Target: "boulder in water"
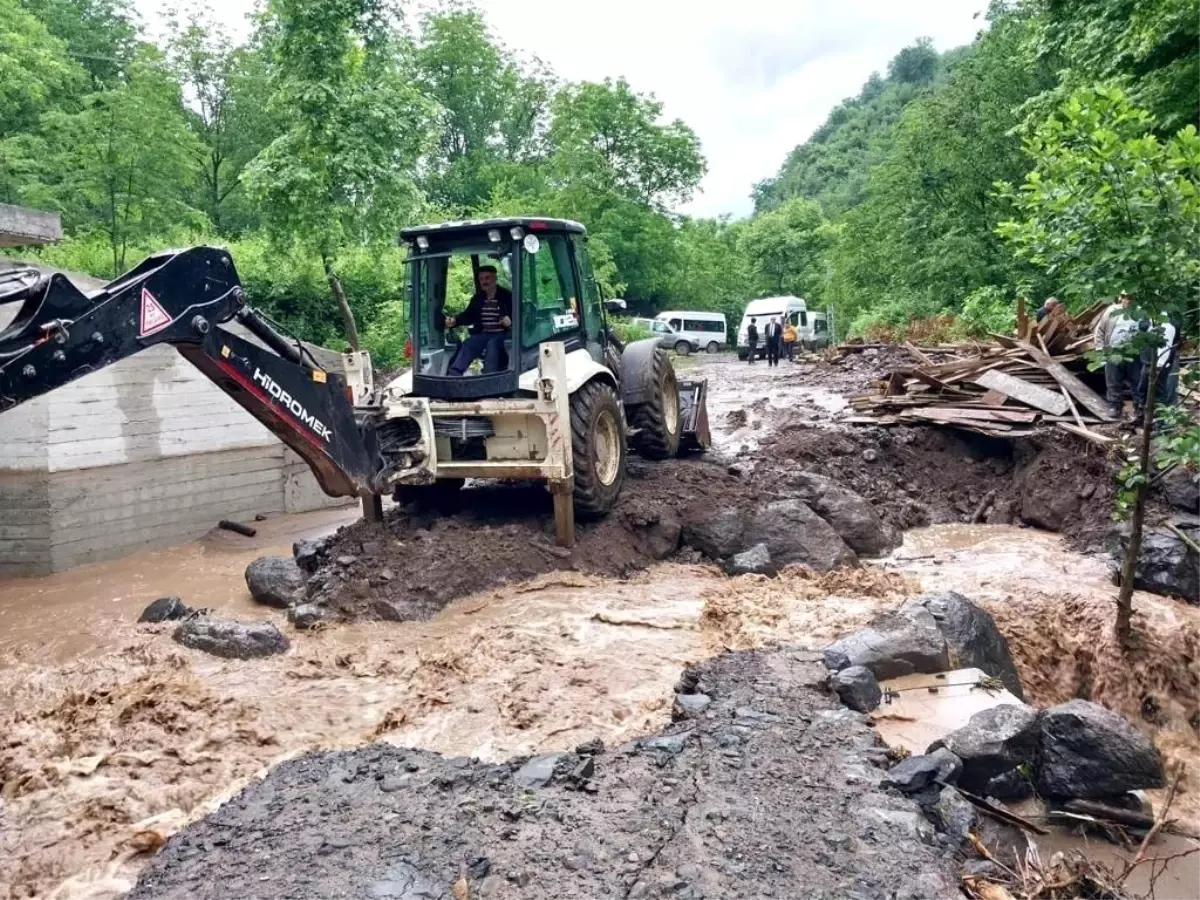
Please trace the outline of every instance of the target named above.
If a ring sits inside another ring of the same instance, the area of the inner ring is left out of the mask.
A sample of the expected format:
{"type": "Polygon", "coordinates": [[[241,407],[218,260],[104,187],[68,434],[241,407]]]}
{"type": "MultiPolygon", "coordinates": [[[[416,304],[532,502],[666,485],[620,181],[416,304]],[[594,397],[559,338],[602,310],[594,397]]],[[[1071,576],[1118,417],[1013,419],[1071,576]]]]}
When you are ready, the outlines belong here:
{"type": "Polygon", "coordinates": [[[1132,727],[1124,718],[1096,703],[1079,699],[1047,709],[1041,716],[1040,733],[1041,764],[1038,771],[1038,790],[1047,797],[1100,798],[1133,790],[1163,787],[1165,783],[1163,761],[1151,740],[1132,727]]]}
{"type": "Polygon", "coordinates": [[[169,596],[159,598],[151,602],[143,611],[138,619],[138,623],[158,623],[185,619],[195,615],[196,611],[184,604],[178,597],[169,596]]]}
{"type": "MultiPolygon", "coordinates": [[[[1141,550],[1135,572],[1134,588],[1164,595],[1180,597],[1194,604],[1200,603],[1200,556],[1177,535],[1167,529],[1145,528],[1143,535],[1141,550]]],[[[1116,575],[1120,572],[1128,544],[1128,526],[1123,526],[1110,533],[1110,543],[1116,563],[1116,575]]],[[[1179,520],[1175,525],[1196,543],[1200,543],[1200,523],[1179,520]]]]}
{"type": "Polygon", "coordinates": [[[792,478],[791,483],[808,506],[830,525],[833,529],[858,556],[875,557],[888,553],[900,543],[900,532],[882,521],[869,501],[840,483],[815,473],[802,472],[792,478]]]}
{"type": "Polygon", "coordinates": [[[726,567],[727,572],[731,575],[752,574],[774,574],[777,570],[765,543],[759,543],[749,549],[734,555],[726,567]]]}
{"type": "Polygon", "coordinates": [[[1031,773],[1036,770],[1039,745],[1038,710],[1026,705],[1003,704],[978,712],[969,719],[968,724],[930,745],[929,752],[945,747],[962,761],[963,770],[958,782],[965,790],[982,795],[994,779],[1014,770],[1026,770],[1031,773]]]}
{"type": "Polygon", "coordinates": [[[857,556],[836,531],[803,501],[794,499],[774,502],[758,508],[752,515],[745,530],[743,547],[765,544],[775,564],[782,567],[791,564],[802,564],[822,573],[839,567],[857,565],[857,556]]]}
{"type": "Polygon", "coordinates": [[[841,701],[848,707],[858,712],[867,713],[877,708],[882,698],[882,691],[877,680],[870,670],[864,666],[851,666],[834,673],[831,678],[831,685],[841,701]]]}
{"type": "Polygon", "coordinates": [[[173,639],[183,646],[223,658],[238,659],[260,658],[285,652],[289,649],[290,643],[274,624],[268,622],[248,623],[208,618],[194,618],[181,623],[173,634],[173,639]]]}
{"type": "Polygon", "coordinates": [[[1024,699],[1021,682],[1006,639],[996,625],[991,615],[965,597],[955,592],[941,592],[921,596],[907,603],[923,607],[933,616],[948,645],[951,668],[977,668],[992,676],[1000,679],[1011,693],[1019,699],[1024,699]]]}
{"type": "Polygon", "coordinates": [[[259,558],[250,563],[245,572],[245,581],[254,600],[265,605],[285,609],[290,607],[303,595],[306,579],[295,559],[284,557],[268,556],[259,558]]]}
{"type": "Polygon", "coordinates": [[[865,666],[879,681],[916,673],[938,673],[950,668],[947,644],[932,614],[922,606],[909,604],[895,612],[876,618],[871,624],[836,641],[824,651],[824,663],[830,670],[839,671],[854,666],[865,666]]]}

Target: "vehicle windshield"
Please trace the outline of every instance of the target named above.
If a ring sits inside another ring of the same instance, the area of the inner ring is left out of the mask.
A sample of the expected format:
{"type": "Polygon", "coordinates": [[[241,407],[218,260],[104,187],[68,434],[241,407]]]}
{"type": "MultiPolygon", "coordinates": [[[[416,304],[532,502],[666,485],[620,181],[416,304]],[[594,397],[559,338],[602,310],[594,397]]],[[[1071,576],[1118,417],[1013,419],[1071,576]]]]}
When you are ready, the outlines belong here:
{"type": "Polygon", "coordinates": [[[483,241],[409,258],[407,278],[414,317],[412,324],[413,363],[415,373],[436,376],[458,376],[496,373],[509,370],[513,364],[512,337],[512,253],[509,247],[483,241]]]}

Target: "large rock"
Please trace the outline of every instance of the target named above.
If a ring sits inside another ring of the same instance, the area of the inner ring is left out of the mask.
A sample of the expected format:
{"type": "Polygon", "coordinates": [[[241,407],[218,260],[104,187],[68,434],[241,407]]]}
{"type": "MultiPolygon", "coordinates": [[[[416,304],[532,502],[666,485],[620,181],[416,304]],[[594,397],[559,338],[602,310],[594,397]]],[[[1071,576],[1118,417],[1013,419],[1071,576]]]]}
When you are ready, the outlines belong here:
{"type": "Polygon", "coordinates": [[[952,787],[945,787],[941,791],[931,813],[936,826],[949,837],[954,845],[965,843],[978,824],[978,814],[974,806],[952,787]]]}
{"type": "Polygon", "coordinates": [[[852,666],[865,666],[880,680],[916,673],[937,673],[949,669],[949,656],[946,642],[932,614],[921,606],[908,605],[895,612],[877,618],[871,624],[836,641],[824,651],[825,666],[837,672],[852,666]]]}
{"type": "Polygon", "coordinates": [[[301,602],[288,609],[288,620],[297,630],[306,630],[315,628],[325,623],[336,621],[338,617],[336,613],[325,604],[317,602],[301,602]]]}
{"type": "Polygon", "coordinates": [[[242,659],[259,658],[286,652],[291,644],[274,624],[268,622],[248,623],[207,618],[196,618],[181,623],[173,634],[173,639],[181,645],[223,658],[242,659]]]}
{"type": "Polygon", "coordinates": [[[906,794],[919,794],[940,783],[953,784],[957,782],[963,770],[964,764],[955,754],[943,748],[939,748],[930,754],[906,757],[889,770],[883,781],[883,786],[894,788],[906,794]]]}
{"type": "Polygon", "coordinates": [[[1172,506],[1193,514],[1200,513],[1200,474],[1192,473],[1182,467],[1177,467],[1161,478],[1159,487],[1164,497],[1172,506]]]}
{"type": "Polygon", "coordinates": [[[691,521],[683,526],[682,541],[688,546],[700,551],[712,559],[721,560],[728,558],[741,551],[747,546],[744,537],[746,527],[745,516],[742,510],[734,507],[722,507],[714,510],[708,515],[696,521],[691,521]]]}
{"type": "MultiPolygon", "coordinates": [[[[1134,580],[1135,588],[1165,595],[1181,597],[1191,603],[1200,603],[1200,556],[1175,534],[1164,529],[1145,528],[1134,580]]],[[[1122,526],[1110,533],[1110,548],[1113,552],[1117,571],[1121,569],[1128,544],[1128,526],[1122,526]]],[[[1176,525],[1195,542],[1200,543],[1200,529],[1192,522],[1183,522],[1176,525]]]]}
{"type": "Polygon", "coordinates": [[[752,513],[744,534],[744,546],[751,547],[760,543],[765,544],[774,563],[780,567],[792,564],[801,564],[822,572],[843,566],[857,566],[857,556],[830,525],[801,500],[784,500],[762,506],[752,513]]]}
{"type": "Polygon", "coordinates": [[[309,574],[314,573],[320,565],[321,557],[325,554],[327,547],[327,539],[302,539],[293,543],[293,558],[300,569],[309,574]]]}
{"type": "Polygon", "coordinates": [[[195,615],[196,611],[184,604],[177,596],[160,597],[148,604],[137,620],[140,623],[158,623],[185,619],[195,615]]]}
{"type": "Polygon", "coordinates": [[[921,605],[933,615],[946,641],[950,655],[950,665],[954,668],[977,668],[1001,680],[1006,688],[1019,699],[1024,699],[1021,681],[1005,637],[999,630],[990,614],[963,596],[954,592],[939,592],[915,598],[908,604],[921,605]]]}
{"type": "Polygon", "coordinates": [[[831,685],[844,705],[858,712],[867,713],[877,708],[882,698],[882,692],[877,680],[870,670],[863,666],[851,666],[834,673],[831,679],[831,685]]]}
{"type": "Polygon", "coordinates": [[[291,607],[303,594],[306,578],[294,558],[268,556],[259,558],[250,563],[245,572],[245,581],[254,600],[265,605],[285,609],[291,607]]]}
{"type": "Polygon", "coordinates": [[[836,481],[814,473],[803,472],[793,477],[792,484],[809,507],[830,525],[852,550],[860,556],[871,557],[884,555],[899,545],[901,536],[898,530],[882,521],[869,501],[836,481]]]}
{"type": "Polygon", "coordinates": [[[1026,705],[1004,704],[984,710],[972,716],[966,725],[930,745],[929,752],[945,747],[963,762],[963,770],[958,783],[967,791],[984,795],[993,779],[1015,770],[1036,771],[1040,732],[1038,727],[1039,715],[1036,709],[1026,705]]]}
{"type": "Polygon", "coordinates": [[[1097,798],[1132,790],[1162,787],[1165,783],[1163,762],[1152,742],[1120,716],[1100,705],[1084,700],[1074,700],[1046,710],[1040,720],[1041,765],[1038,771],[1038,789],[1043,795],[1056,797],[1097,798]]]}

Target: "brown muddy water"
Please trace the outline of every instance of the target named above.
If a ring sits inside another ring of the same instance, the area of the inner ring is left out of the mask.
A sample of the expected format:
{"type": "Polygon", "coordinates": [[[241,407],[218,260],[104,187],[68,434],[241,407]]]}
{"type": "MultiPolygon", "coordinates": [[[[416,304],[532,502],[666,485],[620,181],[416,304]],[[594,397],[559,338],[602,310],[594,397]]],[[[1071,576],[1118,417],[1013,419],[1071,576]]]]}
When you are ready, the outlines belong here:
{"type": "MultiPolygon", "coordinates": [[[[263,552],[285,552],[292,539],[329,530],[338,522],[327,513],[266,523],[252,548],[222,533],[193,545],[39,579],[0,584],[0,614],[7,660],[0,669],[1,711],[0,895],[97,900],[117,896],[131,886],[143,859],[181,825],[206,813],[277,761],[316,748],[348,747],[378,739],[492,760],[572,746],[595,736],[616,744],[653,730],[669,721],[672,687],[684,665],[723,651],[788,642],[820,647],[922,589],[954,588],[987,604],[1009,634],[1032,701],[1057,703],[1062,692],[1079,687],[1062,670],[1060,656],[1075,650],[1040,633],[1039,621],[1076,634],[1063,609],[1086,624],[1109,615],[1112,593],[1100,564],[1063,550],[1056,538],[1021,529],[945,526],[911,533],[892,561],[820,577],[790,572],[774,580],[751,576],[731,579],[705,567],[663,564],[624,582],[564,572],[454,602],[430,622],[368,623],[298,634],[286,656],[247,662],[219,660],[176,647],[167,628],[132,625],[143,604],[165,592],[238,618],[275,618],[283,627],[282,614],[252,606],[241,570],[263,552]]],[[[1196,611],[1139,595],[1145,631],[1176,651],[1163,629],[1196,633],[1196,611]]],[[[1194,732],[1178,728],[1179,702],[1159,702],[1169,753],[1196,756],[1194,732]]],[[[1133,694],[1112,687],[1094,665],[1091,681],[1126,705],[1133,694]]],[[[1193,802],[1196,790],[1189,779],[1183,801],[1193,802]]]]}

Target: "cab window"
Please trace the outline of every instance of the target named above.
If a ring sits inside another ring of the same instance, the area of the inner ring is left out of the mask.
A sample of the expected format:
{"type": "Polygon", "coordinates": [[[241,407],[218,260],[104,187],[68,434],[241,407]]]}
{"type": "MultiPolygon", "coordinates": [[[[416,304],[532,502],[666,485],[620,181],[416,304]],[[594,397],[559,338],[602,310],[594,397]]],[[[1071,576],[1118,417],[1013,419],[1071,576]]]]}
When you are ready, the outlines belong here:
{"type": "Polygon", "coordinates": [[[584,324],[589,341],[600,341],[604,325],[604,309],[596,283],[588,249],[585,240],[578,236],[573,236],[571,240],[576,250],[579,270],[580,287],[580,296],[583,302],[585,319],[584,324]]]}
{"type": "Polygon", "coordinates": [[[522,249],[522,295],[521,326],[523,347],[530,348],[552,339],[560,339],[579,330],[579,304],[574,272],[570,260],[570,248],[565,235],[548,235],[544,237],[530,235],[536,241],[525,244],[522,249]]]}

